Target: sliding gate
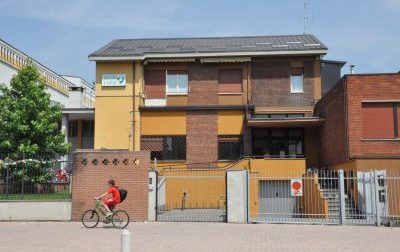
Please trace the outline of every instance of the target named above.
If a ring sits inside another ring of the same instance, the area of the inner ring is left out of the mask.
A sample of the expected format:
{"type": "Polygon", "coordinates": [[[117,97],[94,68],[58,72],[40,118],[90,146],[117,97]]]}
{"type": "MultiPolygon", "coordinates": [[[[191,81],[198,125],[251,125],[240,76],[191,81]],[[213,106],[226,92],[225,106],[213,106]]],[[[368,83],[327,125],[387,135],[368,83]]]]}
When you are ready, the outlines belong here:
{"type": "Polygon", "coordinates": [[[284,223],[308,223],[331,224],[339,224],[339,199],[338,177],[336,172],[326,172],[326,174],[321,174],[313,173],[299,177],[288,177],[265,176],[255,173],[250,173],[249,186],[250,204],[249,209],[251,222],[284,223]]]}
{"type": "Polygon", "coordinates": [[[157,221],[172,221],[209,222],[222,222],[226,221],[226,170],[218,169],[164,169],[158,172],[157,185],[157,221]]]}

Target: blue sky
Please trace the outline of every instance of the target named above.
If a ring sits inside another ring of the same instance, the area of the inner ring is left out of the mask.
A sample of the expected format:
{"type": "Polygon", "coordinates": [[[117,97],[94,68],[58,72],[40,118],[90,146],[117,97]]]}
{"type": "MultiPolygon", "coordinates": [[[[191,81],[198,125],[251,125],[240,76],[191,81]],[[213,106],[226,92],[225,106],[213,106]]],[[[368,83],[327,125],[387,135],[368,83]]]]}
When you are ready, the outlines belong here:
{"type": "MultiPolygon", "coordinates": [[[[231,0],[111,0],[0,0],[0,37],[58,73],[81,76],[92,82],[95,76],[95,64],[87,60],[87,55],[115,38],[172,37],[250,35],[273,35],[300,34],[304,31],[301,20],[303,15],[303,0],[282,0],[278,1],[258,0],[237,1],[231,0]]],[[[349,64],[355,64],[358,72],[389,72],[400,71],[400,0],[308,0],[308,9],[310,21],[306,32],[315,35],[330,48],[326,59],[348,61],[342,73],[348,73],[349,64]]]]}

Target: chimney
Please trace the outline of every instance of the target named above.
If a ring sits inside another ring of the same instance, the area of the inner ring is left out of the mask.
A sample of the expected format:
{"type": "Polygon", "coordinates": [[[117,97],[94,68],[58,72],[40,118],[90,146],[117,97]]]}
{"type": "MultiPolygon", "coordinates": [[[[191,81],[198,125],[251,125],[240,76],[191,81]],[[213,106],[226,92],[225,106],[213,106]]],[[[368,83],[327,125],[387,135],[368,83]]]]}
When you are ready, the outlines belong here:
{"type": "Polygon", "coordinates": [[[355,74],[355,65],[350,65],[350,74],[355,74]]]}

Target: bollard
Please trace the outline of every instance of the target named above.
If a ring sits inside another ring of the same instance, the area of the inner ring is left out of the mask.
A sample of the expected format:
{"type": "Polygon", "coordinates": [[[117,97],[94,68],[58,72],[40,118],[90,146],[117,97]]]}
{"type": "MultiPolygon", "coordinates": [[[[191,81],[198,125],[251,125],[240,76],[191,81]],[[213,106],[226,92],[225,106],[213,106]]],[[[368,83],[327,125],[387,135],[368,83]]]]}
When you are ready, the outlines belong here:
{"type": "Polygon", "coordinates": [[[130,252],[130,236],[131,234],[129,230],[126,229],[122,231],[121,236],[121,252],[130,252]]]}

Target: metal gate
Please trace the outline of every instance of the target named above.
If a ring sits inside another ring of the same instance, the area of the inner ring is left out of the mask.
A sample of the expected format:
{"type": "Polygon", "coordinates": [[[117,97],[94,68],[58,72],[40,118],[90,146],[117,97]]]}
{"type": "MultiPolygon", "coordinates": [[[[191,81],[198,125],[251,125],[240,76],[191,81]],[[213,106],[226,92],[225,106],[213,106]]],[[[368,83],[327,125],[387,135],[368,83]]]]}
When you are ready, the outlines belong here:
{"type": "Polygon", "coordinates": [[[339,200],[338,183],[338,178],[334,172],[327,172],[323,176],[319,176],[318,173],[312,173],[299,178],[289,177],[275,177],[261,176],[256,173],[251,173],[249,182],[250,200],[250,222],[256,222],[279,223],[308,223],[339,224],[339,213],[336,208],[339,200]]]}
{"type": "Polygon", "coordinates": [[[157,221],[179,221],[202,222],[221,222],[226,221],[226,169],[164,169],[158,172],[157,187],[157,221]]]}
{"type": "Polygon", "coordinates": [[[269,177],[261,176],[256,173],[251,174],[249,183],[250,201],[250,222],[283,223],[339,224],[343,225],[347,224],[386,225],[396,226],[400,225],[400,170],[379,170],[362,172],[340,171],[323,171],[307,174],[300,178],[286,177],[269,177]],[[294,183],[299,183],[294,189],[294,183]]]}

